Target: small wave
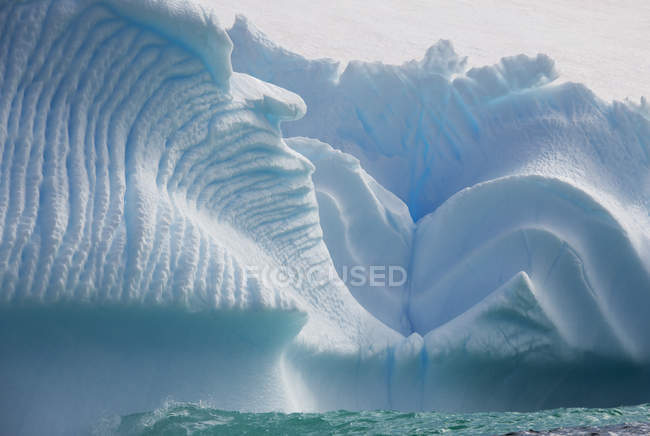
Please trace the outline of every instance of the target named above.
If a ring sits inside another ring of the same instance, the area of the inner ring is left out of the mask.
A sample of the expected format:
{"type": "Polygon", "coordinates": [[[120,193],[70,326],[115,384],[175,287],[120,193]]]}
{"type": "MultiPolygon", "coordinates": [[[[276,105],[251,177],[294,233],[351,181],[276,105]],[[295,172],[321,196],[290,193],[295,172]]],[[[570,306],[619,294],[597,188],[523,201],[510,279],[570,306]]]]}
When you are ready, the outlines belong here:
{"type": "Polygon", "coordinates": [[[650,405],[604,409],[575,408],[546,410],[532,413],[518,413],[514,412],[457,414],[434,412],[406,413],[394,411],[370,411],[352,412],[343,410],[324,413],[246,413],[214,409],[204,404],[181,403],[169,401],[161,408],[154,411],[104,419],[95,429],[95,435],[138,435],[161,434],[172,435],[203,434],[207,435],[228,434],[434,434],[509,434],[513,435],[548,434],[560,435],[571,434],[647,434],[650,430],[650,405]]]}

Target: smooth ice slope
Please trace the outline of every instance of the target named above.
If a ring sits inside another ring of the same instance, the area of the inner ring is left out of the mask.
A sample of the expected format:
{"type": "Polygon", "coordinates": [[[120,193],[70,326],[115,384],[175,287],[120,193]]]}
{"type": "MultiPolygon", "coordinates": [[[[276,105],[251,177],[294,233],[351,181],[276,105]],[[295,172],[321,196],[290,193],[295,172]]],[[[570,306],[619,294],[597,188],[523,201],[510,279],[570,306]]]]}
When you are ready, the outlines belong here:
{"type": "Polygon", "coordinates": [[[313,177],[319,208],[320,220],[324,239],[336,268],[335,273],[342,277],[354,297],[376,317],[394,329],[408,335],[412,330],[406,311],[408,302],[408,269],[411,262],[412,244],[415,226],[404,203],[380,185],[361,168],[357,159],[317,140],[306,138],[291,138],[286,140],[289,146],[309,159],[315,166],[313,177]],[[353,275],[352,267],[357,267],[358,275],[353,275]]]}
{"type": "Polygon", "coordinates": [[[640,361],[650,361],[650,339],[647,334],[648,323],[645,314],[650,305],[649,276],[642,260],[620,223],[591,196],[560,180],[537,176],[500,178],[466,189],[453,197],[436,211],[418,222],[412,281],[411,317],[415,330],[425,333],[459,316],[518,274],[525,272],[534,288],[534,294],[544,312],[570,347],[616,358],[629,358],[640,361]]]}

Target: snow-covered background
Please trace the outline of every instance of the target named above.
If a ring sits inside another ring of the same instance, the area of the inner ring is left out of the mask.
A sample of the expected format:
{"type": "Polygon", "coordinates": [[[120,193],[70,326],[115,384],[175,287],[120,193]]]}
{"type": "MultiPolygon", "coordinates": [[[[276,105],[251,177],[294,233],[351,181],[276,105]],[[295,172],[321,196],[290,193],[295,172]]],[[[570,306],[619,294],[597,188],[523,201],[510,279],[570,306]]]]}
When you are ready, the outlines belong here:
{"type": "Polygon", "coordinates": [[[563,80],[584,83],[605,100],[630,98],[636,101],[642,96],[650,96],[650,2],[639,0],[596,0],[592,1],[566,0],[531,1],[527,0],[460,0],[451,2],[440,0],[341,0],[304,2],[300,0],[263,1],[259,0],[195,0],[215,11],[224,27],[230,27],[236,13],[243,14],[272,40],[281,46],[310,58],[329,57],[346,62],[350,60],[378,61],[395,64],[422,57],[427,48],[440,39],[450,39],[459,55],[469,56],[469,66],[492,65],[502,57],[522,53],[530,55],[545,53],[554,59],[563,80]]]}

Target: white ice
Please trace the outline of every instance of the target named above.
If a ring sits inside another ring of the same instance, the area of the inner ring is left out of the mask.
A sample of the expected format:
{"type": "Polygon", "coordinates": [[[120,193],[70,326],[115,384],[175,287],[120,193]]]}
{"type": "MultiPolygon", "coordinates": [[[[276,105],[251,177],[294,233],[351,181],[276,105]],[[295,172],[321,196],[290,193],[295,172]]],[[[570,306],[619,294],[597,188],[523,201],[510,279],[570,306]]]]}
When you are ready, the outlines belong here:
{"type": "Polygon", "coordinates": [[[223,409],[300,411],[337,409],[468,410],[530,409],[568,405],[601,406],[650,401],[650,318],[646,315],[650,302],[650,126],[648,103],[606,103],[583,85],[559,82],[556,64],[546,55],[505,57],[493,65],[471,68],[450,42],[441,41],[424,52],[422,58],[398,66],[352,61],[342,72],[333,60],[309,60],[274,44],[242,17],[226,32],[209,12],[183,2],[147,1],[39,0],[0,4],[0,420],[10,433],[66,433],[86,430],[101,417],[155,409],[166,399],[204,402],[223,409]],[[343,278],[343,267],[401,267],[409,280],[398,285],[354,285],[343,278]]]}

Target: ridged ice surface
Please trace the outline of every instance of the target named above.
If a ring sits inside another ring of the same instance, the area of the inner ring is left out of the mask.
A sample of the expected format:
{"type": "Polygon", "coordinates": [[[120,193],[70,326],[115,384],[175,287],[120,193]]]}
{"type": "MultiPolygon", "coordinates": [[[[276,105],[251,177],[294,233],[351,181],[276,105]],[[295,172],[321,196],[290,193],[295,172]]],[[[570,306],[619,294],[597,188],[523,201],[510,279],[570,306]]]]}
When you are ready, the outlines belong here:
{"type": "MultiPolygon", "coordinates": [[[[103,5],[86,2],[42,2],[27,4],[10,2],[2,5],[0,136],[2,147],[0,202],[0,271],[3,301],[37,301],[140,302],[181,305],[192,309],[266,307],[291,308],[301,304],[300,289],[270,289],[245,271],[248,266],[298,269],[330,261],[322,242],[308,162],[285,146],[278,134],[278,120],[300,117],[305,108],[299,97],[242,75],[229,76],[229,39],[215,27],[213,40],[226,54],[207,66],[193,49],[193,34],[175,44],[155,28],[155,13],[168,13],[155,3],[103,5]],[[153,22],[144,26],[121,16],[124,12],[153,22]]],[[[187,28],[199,35],[210,32],[210,21],[187,28]]]]}
{"type": "Polygon", "coordinates": [[[497,65],[469,70],[447,41],[432,46],[423,59],[398,66],[352,62],[340,75],[334,61],[305,59],[275,46],[241,18],[227,34],[208,13],[183,2],[141,1],[44,0],[0,3],[0,397],[0,422],[11,433],[64,433],[84,430],[103,415],[156,409],[164,399],[206,403],[211,407],[252,411],[360,409],[441,410],[521,410],[565,406],[601,406],[647,402],[650,389],[650,321],[649,164],[650,124],[647,104],[605,103],[579,84],[553,85],[558,72],[547,56],[505,58],[497,65]],[[365,267],[400,267],[406,279],[395,286],[352,283],[341,268],[365,267]]]}

